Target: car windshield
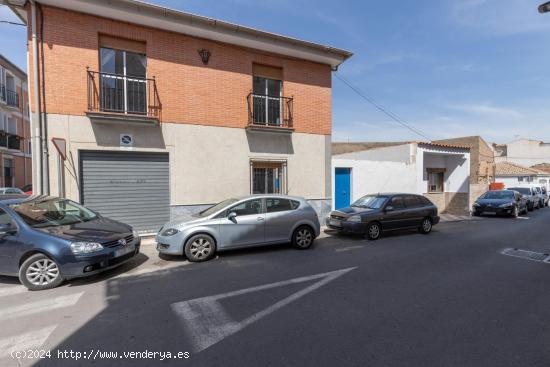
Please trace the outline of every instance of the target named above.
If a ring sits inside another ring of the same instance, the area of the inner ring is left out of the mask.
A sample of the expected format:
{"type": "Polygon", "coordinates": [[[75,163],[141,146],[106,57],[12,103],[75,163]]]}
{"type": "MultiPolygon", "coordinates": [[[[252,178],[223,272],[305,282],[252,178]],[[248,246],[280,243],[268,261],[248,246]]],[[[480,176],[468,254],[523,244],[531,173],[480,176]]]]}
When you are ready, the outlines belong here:
{"type": "Polygon", "coordinates": [[[238,201],[238,199],[232,198],[221,202],[197,214],[198,217],[206,217],[211,215],[234,203],[238,201]]]}
{"type": "Polygon", "coordinates": [[[510,188],[510,190],[516,191],[522,194],[526,195],[530,195],[531,193],[530,189],[528,188],[522,187],[524,188],[519,187],[521,188],[510,188]]]}
{"type": "Polygon", "coordinates": [[[382,207],[389,197],[385,196],[376,196],[368,195],[359,199],[352,204],[350,205],[353,207],[357,207],[373,209],[378,209],[382,207]]]}
{"type": "Polygon", "coordinates": [[[27,224],[34,228],[39,228],[61,226],[84,222],[97,218],[96,214],[90,210],[70,200],[58,198],[45,200],[24,202],[10,205],[10,208],[14,210],[27,224]]]}
{"type": "Polygon", "coordinates": [[[514,196],[513,192],[507,191],[488,191],[481,197],[484,199],[512,199],[514,196]]]}

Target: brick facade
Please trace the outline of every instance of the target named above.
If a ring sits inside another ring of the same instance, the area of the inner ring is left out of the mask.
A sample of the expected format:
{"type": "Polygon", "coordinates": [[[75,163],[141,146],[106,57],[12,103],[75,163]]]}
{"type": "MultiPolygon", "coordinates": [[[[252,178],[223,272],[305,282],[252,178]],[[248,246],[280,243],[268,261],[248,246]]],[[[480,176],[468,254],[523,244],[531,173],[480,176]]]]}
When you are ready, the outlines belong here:
{"type": "MultiPolygon", "coordinates": [[[[68,115],[84,115],[87,108],[87,85],[86,66],[95,71],[99,71],[99,35],[114,36],[146,43],[147,75],[155,78],[162,105],[162,121],[166,122],[244,128],[248,121],[248,114],[246,97],[252,88],[252,68],[255,63],[283,68],[283,95],[294,98],[294,127],[296,132],[331,135],[331,66],[265,53],[250,49],[126,23],[61,9],[44,6],[44,26],[45,100],[48,113],[68,115]],[[197,50],[205,48],[212,52],[208,65],[203,65],[197,50]]],[[[33,60],[29,25],[29,59],[33,60]]]]}

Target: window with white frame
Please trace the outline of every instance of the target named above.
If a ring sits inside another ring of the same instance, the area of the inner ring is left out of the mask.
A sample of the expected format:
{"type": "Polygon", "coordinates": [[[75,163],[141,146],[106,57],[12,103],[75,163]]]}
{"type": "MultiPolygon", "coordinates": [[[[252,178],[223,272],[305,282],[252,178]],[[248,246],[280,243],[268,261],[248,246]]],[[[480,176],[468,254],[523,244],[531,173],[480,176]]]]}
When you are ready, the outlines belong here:
{"type": "Polygon", "coordinates": [[[444,193],[444,181],[445,169],[435,168],[427,168],[428,188],[428,193],[444,193]]]}

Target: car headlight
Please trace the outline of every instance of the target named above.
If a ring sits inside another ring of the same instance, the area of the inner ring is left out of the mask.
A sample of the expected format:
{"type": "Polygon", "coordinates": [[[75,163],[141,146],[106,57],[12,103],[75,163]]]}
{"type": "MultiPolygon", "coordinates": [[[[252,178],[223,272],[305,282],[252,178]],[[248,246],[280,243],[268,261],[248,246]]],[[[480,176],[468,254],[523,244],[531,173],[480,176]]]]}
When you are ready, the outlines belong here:
{"type": "Polygon", "coordinates": [[[354,215],[347,218],[348,223],[349,222],[361,222],[362,220],[360,215],[354,215]]]}
{"type": "Polygon", "coordinates": [[[95,252],[100,251],[104,248],[103,247],[100,243],[92,242],[73,242],[75,243],[71,243],[70,247],[73,254],[86,254],[95,252]]]}
{"type": "Polygon", "coordinates": [[[478,207],[476,206],[480,206],[480,204],[476,202],[474,202],[473,206],[478,207]]]}
{"type": "Polygon", "coordinates": [[[133,237],[135,238],[139,238],[140,235],[139,234],[137,230],[133,229],[132,232],[133,237]]]}
{"type": "Polygon", "coordinates": [[[514,204],[510,203],[507,203],[499,205],[500,208],[503,208],[510,207],[514,204]]]}
{"type": "Polygon", "coordinates": [[[179,230],[172,228],[171,228],[164,230],[161,234],[161,236],[172,236],[178,233],[179,231],[179,230]]]}

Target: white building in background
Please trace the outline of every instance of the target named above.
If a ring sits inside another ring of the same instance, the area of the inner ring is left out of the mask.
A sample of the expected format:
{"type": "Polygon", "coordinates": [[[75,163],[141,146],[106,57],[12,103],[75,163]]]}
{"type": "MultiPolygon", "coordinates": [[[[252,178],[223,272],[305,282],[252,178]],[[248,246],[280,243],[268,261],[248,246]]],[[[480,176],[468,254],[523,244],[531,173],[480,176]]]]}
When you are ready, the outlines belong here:
{"type": "Polygon", "coordinates": [[[550,189],[550,173],[545,172],[537,169],[523,166],[510,162],[496,162],[496,169],[495,182],[503,183],[506,188],[517,186],[527,186],[531,185],[538,186],[544,186],[548,189],[550,189]]]}
{"type": "Polygon", "coordinates": [[[507,144],[500,144],[494,145],[495,151],[495,162],[509,162],[517,164],[521,166],[530,167],[537,164],[546,163],[550,163],[550,143],[546,143],[539,140],[524,139],[519,139],[507,144]]]}
{"type": "Polygon", "coordinates": [[[469,203],[470,149],[465,146],[417,142],[405,142],[403,143],[388,143],[386,147],[371,143],[334,143],[332,161],[333,181],[333,208],[340,208],[345,207],[362,196],[368,194],[383,192],[399,192],[420,194],[427,197],[438,206],[440,212],[458,214],[469,213],[469,203]]]}

